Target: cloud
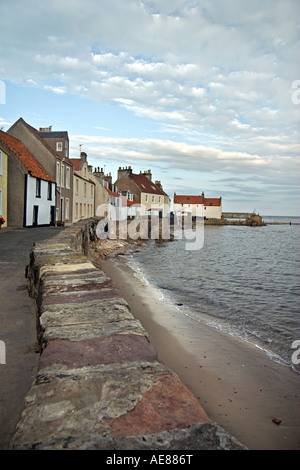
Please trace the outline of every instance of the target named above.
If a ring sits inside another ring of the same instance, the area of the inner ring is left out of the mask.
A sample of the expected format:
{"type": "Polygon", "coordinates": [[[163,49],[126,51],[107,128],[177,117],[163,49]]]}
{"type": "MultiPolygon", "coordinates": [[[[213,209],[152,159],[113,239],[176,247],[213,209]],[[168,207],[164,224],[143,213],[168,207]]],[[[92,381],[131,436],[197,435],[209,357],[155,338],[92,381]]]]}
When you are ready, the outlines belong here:
{"type": "Polygon", "coordinates": [[[104,155],[128,162],[132,160],[162,162],[172,168],[209,172],[230,172],[256,175],[263,171],[269,181],[279,175],[284,182],[293,174],[299,174],[299,106],[292,101],[295,92],[291,85],[300,78],[297,60],[299,48],[298,0],[226,0],[128,0],[73,0],[70,8],[70,2],[58,0],[49,2],[12,0],[0,4],[1,27],[0,34],[0,78],[32,87],[51,90],[56,94],[81,96],[98,103],[118,107],[152,124],[157,136],[151,142],[133,132],[133,140],[98,141],[99,149],[95,147],[94,137],[80,136],[81,140],[89,144],[95,157],[104,155]]]}

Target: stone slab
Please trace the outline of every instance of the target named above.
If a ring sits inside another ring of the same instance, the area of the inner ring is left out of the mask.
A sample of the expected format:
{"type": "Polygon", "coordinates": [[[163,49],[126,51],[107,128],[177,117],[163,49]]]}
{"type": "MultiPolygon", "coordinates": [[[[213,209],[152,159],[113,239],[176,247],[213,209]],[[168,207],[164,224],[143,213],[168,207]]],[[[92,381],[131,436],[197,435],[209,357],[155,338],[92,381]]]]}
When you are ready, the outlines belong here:
{"type": "Polygon", "coordinates": [[[68,368],[78,368],[102,364],[106,364],[141,361],[154,362],[159,362],[157,352],[145,337],[136,335],[115,335],[108,337],[91,339],[89,340],[74,342],[67,340],[54,340],[49,343],[42,353],[39,362],[39,369],[40,369],[58,364],[66,366],[68,368]]]}
{"type": "Polygon", "coordinates": [[[80,324],[76,324],[50,327],[45,328],[41,341],[45,344],[55,339],[67,339],[71,341],[81,341],[89,339],[108,337],[109,336],[123,334],[134,334],[144,336],[148,336],[147,333],[141,325],[139,321],[135,320],[125,320],[117,322],[109,323],[98,322],[80,324]]]}
{"type": "Polygon", "coordinates": [[[71,436],[76,436],[92,434],[99,436],[111,433],[109,421],[118,417],[135,408],[145,392],[158,383],[158,377],[168,372],[165,366],[159,363],[140,362],[88,367],[68,370],[64,367],[45,368],[38,373],[26,397],[25,406],[11,445],[15,442],[20,446],[33,446],[40,442],[56,439],[65,439],[71,436]]]}
{"type": "Polygon", "coordinates": [[[95,300],[73,304],[56,304],[48,305],[46,309],[43,310],[39,320],[42,327],[45,328],[52,326],[60,326],[84,323],[91,323],[95,322],[100,323],[110,323],[133,319],[134,318],[129,309],[127,302],[121,298],[113,298],[111,299],[95,300]]]}

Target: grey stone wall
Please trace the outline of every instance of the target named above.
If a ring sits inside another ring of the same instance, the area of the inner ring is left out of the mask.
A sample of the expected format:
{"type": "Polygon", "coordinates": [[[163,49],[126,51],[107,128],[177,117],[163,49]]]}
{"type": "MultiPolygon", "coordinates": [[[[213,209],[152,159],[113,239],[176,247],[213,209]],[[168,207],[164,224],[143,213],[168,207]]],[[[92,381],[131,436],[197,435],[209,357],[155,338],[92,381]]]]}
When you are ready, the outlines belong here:
{"type": "Polygon", "coordinates": [[[69,449],[80,450],[91,449],[114,450],[246,449],[243,445],[227,433],[225,429],[210,420],[196,398],[184,385],[176,374],[160,361],[155,350],[148,340],[148,333],[130,312],[127,302],[121,297],[117,287],[101,270],[96,268],[88,257],[89,241],[94,239],[94,232],[97,221],[89,220],[67,227],[57,237],[35,245],[31,252],[27,275],[30,295],[37,301],[37,326],[40,348],[39,369],[25,400],[23,412],[11,442],[11,449],[69,449]]]}

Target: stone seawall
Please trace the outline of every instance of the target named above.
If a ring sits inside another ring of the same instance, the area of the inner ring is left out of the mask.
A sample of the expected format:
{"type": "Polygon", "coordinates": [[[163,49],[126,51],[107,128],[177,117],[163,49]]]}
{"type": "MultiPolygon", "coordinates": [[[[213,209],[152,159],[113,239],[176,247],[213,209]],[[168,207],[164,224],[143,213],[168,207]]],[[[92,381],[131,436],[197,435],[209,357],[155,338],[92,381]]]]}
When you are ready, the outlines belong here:
{"type": "Polygon", "coordinates": [[[37,320],[37,330],[40,354],[38,371],[25,399],[24,409],[10,445],[10,449],[68,449],[79,450],[90,449],[115,450],[246,449],[223,428],[209,419],[197,400],[181,381],[176,374],[160,361],[155,350],[148,341],[148,333],[130,312],[127,302],[121,297],[117,287],[89,258],[90,241],[95,239],[96,220],[90,219],[66,228],[53,238],[33,246],[27,271],[29,293],[36,300],[37,320]]]}

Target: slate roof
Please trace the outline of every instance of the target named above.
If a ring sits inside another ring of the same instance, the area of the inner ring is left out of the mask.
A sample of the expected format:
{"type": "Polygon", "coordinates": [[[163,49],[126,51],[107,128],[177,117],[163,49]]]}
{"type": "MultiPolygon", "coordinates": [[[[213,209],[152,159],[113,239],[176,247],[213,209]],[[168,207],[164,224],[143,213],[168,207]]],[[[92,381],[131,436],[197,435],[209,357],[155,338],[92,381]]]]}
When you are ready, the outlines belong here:
{"type": "Polygon", "coordinates": [[[151,181],[144,175],[140,174],[133,174],[132,173],[131,178],[143,193],[157,194],[158,195],[167,196],[167,195],[161,188],[156,185],[151,181]]]}
{"type": "Polygon", "coordinates": [[[39,135],[43,138],[53,138],[58,139],[60,138],[64,139],[68,139],[68,132],[66,131],[50,131],[52,132],[46,131],[38,131],[39,135]]]}
{"type": "Polygon", "coordinates": [[[3,143],[11,153],[17,157],[22,163],[31,175],[32,176],[44,180],[55,183],[55,182],[41,165],[26,148],[21,141],[2,131],[0,131],[0,144],[3,143]]]}

